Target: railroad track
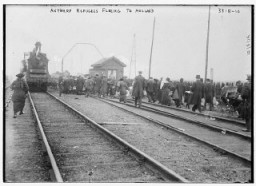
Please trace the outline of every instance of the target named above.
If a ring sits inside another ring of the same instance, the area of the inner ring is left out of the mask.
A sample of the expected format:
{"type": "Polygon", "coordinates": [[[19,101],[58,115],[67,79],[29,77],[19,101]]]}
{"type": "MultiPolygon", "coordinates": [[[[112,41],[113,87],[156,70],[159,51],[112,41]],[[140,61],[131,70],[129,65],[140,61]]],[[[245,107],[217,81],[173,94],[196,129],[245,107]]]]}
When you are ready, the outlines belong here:
{"type": "Polygon", "coordinates": [[[240,135],[238,134],[234,134],[227,129],[215,130],[217,129],[209,129],[210,127],[205,128],[197,125],[192,125],[187,119],[186,122],[181,122],[179,118],[171,118],[160,112],[161,116],[159,114],[159,112],[155,112],[154,110],[143,107],[139,109],[134,107],[134,105],[128,103],[124,104],[112,99],[103,99],[95,98],[130,113],[148,120],[164,127],[175,131],[181,134],[189,137],[193,139],[201,142],[221,152],[229,155],[235,158],[246,163],[247,164],[251,164],[251,159],[252,149],[251,140],[249,136],[240,135]],[[162,118],[161,121],[154,118],[162,118]],[[148,110],[149,111],[153,114],[149,114],[148,110]],[[241,145],[235,145],[239,143],[241,145]],[[229,144],[232,142],[233,145],[229,144]],[[222,132],[215,132],[220,131],[222,132]]]}
{"type": "MultiPolygon", "coordinates": [[[[159,106],[155,104],[150,104],[150,106],[148,106],[143,103],[141,107],[141,109],[152,112],[172,118],[174,118],[186,121],[204,127],[208,128],[212,130],[220,132],[224,132],[230,135],[233,135],[251,141],[251,133],[245,132],[243,132],[244,126],[245,128],[244,124],[238,123],[233,122],[232,124],[230,120],[219,120],[208,116],[203,114],[191,112],[186,112],[184,113],[182,109],[180,109],[174,110],[169,108],[171,107],[165,107],[159,106]]],[[[128,105],[133,107],[133,100],[128,102],[132,104],[128,104],[128,105]]]]}
{"type": "Polygon", "coordinates": [[[54,171],[55,177],[58,182],[72,182],[76,181],[81,182],[188,182],[187,180],[161,164],[150,157],[111,132],[101,126],[69,105],[56,98],[45,93],[30,93],[29,98],[44,142],[54,171]]]}
{"type": "MultiPolygon", "coordinates": [[[[229,118],[218,116],[212,114],[198,113],[197,113],[196,114],[197,116],[213,118],[220,121],[231,123],[234,125],[238,125],[239,126],[245,127],[245,123],[244,121],[240,121],[235,119],[229,118]]],[[[170,109],[175,112],[175,111],[182,112],[193,115],[195,114],[195,112],[192,111],[187,109],[174,107],[172,106],[163,105],[161,104],[151,103],[143,101],[142,100],[143,105],[150,105],[150,106],[170,109]]],[[[133,103],[134,103],[134,100],[132,99],[127,99],[128,102],[133,103]]]]}

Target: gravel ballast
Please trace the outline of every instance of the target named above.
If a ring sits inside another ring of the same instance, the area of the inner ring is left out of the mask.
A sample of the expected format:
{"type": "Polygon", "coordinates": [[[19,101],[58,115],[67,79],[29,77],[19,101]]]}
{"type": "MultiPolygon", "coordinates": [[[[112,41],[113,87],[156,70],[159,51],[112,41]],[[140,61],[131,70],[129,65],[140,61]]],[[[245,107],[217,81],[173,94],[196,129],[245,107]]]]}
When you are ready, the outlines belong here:
{"type": "MultiPolygon", "coordinates": [[[[68,103],[78,110],[99,123],[110,122],[127,123],[126,125],[118,124],[108,124],[102,125],[133,145],[166,166],[192,182],[215,182],[219,183],[240,182],[246,182],[251,179],[251,167],[245,165],[240,161],[223,154],[218,153],[209,147],[177,133],[155,125],[146,120],[140,118],[95,99],[76,95],[64,95],[59,98],[68,103]]],[[[58,93],[54,93],[56,97],[58,93]]]]}

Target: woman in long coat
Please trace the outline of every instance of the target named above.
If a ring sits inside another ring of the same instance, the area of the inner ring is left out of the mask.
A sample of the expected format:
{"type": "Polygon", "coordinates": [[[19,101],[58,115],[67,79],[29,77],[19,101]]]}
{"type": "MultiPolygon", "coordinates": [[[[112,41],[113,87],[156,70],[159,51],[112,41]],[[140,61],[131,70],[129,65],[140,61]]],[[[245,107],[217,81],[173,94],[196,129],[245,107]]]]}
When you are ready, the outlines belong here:
{"type": "Polygon", "coordinates": [[[28,89],[29,89],[27,84],[23,78],[25,76],[21,73],[16,75],[17,77],[17,78],[11,85],[11,89],[14,91],[12,97],[13,104],[14,116],[12,117],[16,118],[17,117],[17,113],[20,112],[19,115],[23,114],[23,109],[25,105],[26,93],[27,95],[28,89]]]}

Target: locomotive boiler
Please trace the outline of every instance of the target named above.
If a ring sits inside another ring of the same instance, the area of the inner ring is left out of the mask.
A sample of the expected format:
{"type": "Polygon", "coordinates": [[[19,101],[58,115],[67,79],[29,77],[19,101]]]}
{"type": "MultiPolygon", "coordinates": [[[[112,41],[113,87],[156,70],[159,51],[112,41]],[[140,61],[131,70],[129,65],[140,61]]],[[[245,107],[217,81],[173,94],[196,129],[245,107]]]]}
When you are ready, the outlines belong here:
{"type": "Polygon", "coordinates": [[[29,86],[29,90],[33,92],[38,91],[47,91],[47,86],[49,77],[48,66],[48,61],[46,54],[41,52],[41,44],[40,42],[36,42],[35,47],[32,52],[29,53],[29,57],[24,65],[23,70],[26,74],[26,80],[29,86]]]}

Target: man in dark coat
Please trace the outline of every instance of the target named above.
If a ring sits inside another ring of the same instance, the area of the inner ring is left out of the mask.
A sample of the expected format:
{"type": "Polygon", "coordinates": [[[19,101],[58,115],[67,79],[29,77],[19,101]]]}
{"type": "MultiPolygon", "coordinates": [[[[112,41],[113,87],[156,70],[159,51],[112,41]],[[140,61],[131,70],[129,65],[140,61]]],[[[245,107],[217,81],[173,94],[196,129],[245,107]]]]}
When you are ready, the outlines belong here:
{"type": "Polygon", "coordinates": [[[11,89],[14,91],[12,97],[13,104],[14,116],[12,117],[16,118],[17,116],[18,111],[20,115],[24,113],[23,110],[23,109],[25,105],[26,94],[28,93],[29,88],[25,80],[23,79],[24,75],[24,74],[21,73],[16,75],[17,77],[17,78],[11,85],[11,89]]]}
{"type": "Polygon", "coordinates": [[[155,102],[154,93],[154,85],[155,83],[152,77],[151,76],[147,82],[147,87],[146,85],[147,89],[147,92],[148,102],[155,102]]]}
{"type": "Polygon", "coordinates": [[[176,103],[177,108],[178,107],[181,107],[182,99],[184,95],[185,91],[185,86],[183,82],[183,78],[181,78],[180,81],[176,86],[176,87],[178,94],[178,98],[179,98],[176,103]]]}
{"type": "Polygon", "coordinates": [[[122,100],[125,104],[127,100],[126,97],[128,88],[127,84],[122,77],[118,83],[117,89],[119,90],[116,90],[120,92],[120,97],[119,101],[122,102],[122,100]]]}
{"type": "Polygon", "coordinates": [[[197,75],[196,78],[196,82],[193,83],[191,90],[193,92],[191,100],[191,104],[195,105],[192,107],[192,111],[196,112],[194,111],[197,109],[198,109],[200,113],[201,111],[201,100],[203,96],[203,85],[201,81],[200,80],[200,75],[197,75]]]}
{"type": "Polygon", "coordinates": [[[143,96],[143,91],[145,88],[145,79],[142,75],[142,71],[139,71],[139,75],[135,77],[135,81],[133,87],[133,94],[132,94],[135,98],[135,107],[137,107],[137,103],[139,103],[139,107],[141,107],[141,104],[143,96]]]}
{"type": "Polygon", "coordinates": [[[170,91],[173,91],[173,84],[170,79],[171,78],[167,77],[165,82],[163,82],[163,85],[161,91],[162,89],[161,94],[161,104],[170,106],[171,104],[171,100],[172,92],[170,91]]]}
{"type": "Polygon", "coordinates": [[[79,76],[76,82],[76,89],[77,95],[81,95],[83,90],[84,84],[85,83],[83,77],[79,76]]]}
{"type": "Polygon", "coordinates": [[[95,83],[94,87],[96,95],[100,96],[100,91],[102,79],[100,78],[98,74],[96,74],[95,79],[95,83]]]}
{"type": "Polygon", "coordinates": [[[248,84],[247,82],[243,87],[241,96],[244,101],[244,115],[246,122],[246,129],[243,131],[247,132],[251,132],[251,120],[252,112],[251,107],[252,103],[250,102],[252,102],[251,87],[251,75],[248,75],[247,80],[248,80],[248,84]]]}
{"type": "Polygon", "coordinates": [[[89,78],[85,80],[85,85],[84,83],[85,91],[85,97],[89,97],[93,92],[93,88],[94,82],[92,78],[91,77],[87,77],[89,78]]]}
{"type": "Polygon", "coordinates": [[[68,92],[69,94],[69,89],[70,83],[69,78],[67,78],[65,77],[63,81],[63,93],[67,94],[68,92]]]}
{"type": "Polygon", "coordinates": [[[106,96],[108,87],[108,81],[106,76],[104,74],[102,79],[101,86],[101,94],[104,98],[106,96]]]}
{"type": "Polygon", "coordinates": [[[211,82],[210,83],[210,79],[208,79],[207,78],[206,83],[204,87],[204,93],[205,103],[204,107],[206,108],[206,107],[207,102],[210,106],[210,111],[212,111],[213,103],[214,92],[214,88],[211,82]]]}

